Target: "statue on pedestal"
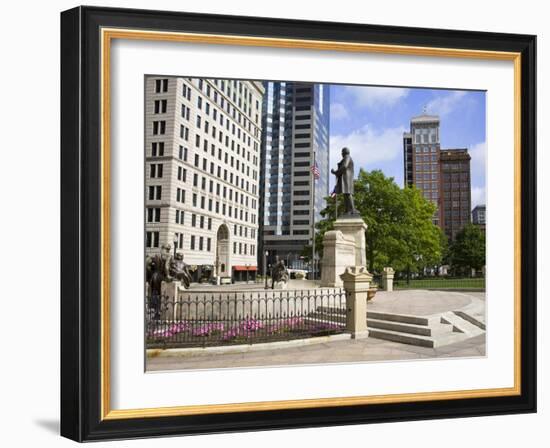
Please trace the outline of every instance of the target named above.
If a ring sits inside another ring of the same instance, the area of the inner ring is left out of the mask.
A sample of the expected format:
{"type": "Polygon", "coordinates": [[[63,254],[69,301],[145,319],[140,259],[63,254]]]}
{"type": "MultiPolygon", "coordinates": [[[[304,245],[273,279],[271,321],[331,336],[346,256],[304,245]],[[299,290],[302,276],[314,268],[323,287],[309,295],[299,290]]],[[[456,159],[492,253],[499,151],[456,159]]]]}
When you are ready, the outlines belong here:
{"type": "Polygon", "coordinates": [[[171,254],[171,246],[167,244],[162,246],[162,250],[160,254],[154,255],[146,258],[146,281],[149,285],[150,291],[149,304],[150,308],[153,312],[155,320],[160,318],[162,291],[162,282],[171,283],[173,280],[182,282],[185,288],[189,288],[191,280],[191,276],[188,269],[188,265],[183,261],[183,255],[180,251],[174,258],[171,254]]]}
{"type": "Polygon", "coordinates": [[[288,282],[289,278],[289,274],[284,262],[277,257],[276,262],[272,270],[272,289],[274,289],[276,283],[280,283],[280,282],[284,283],[284,288],[288,282]]]}
{"type": "Polygon", "coordinates": [[[189,288],[191,281],[191,276],[188,269],[188,265],[183,261],[183,255],[181,252],[177,252],[175,258],[171,259],[169,272],[170,276],[178,281],[182,282],[185,288],[189,288]]]}
{"type": "Polygon", "coordinates": [[[333,169],[330,172],[335,175],[337,179],[335,190],[334,190],[336,194],[343,194],[344,198],[344,205],[345,211],[344,215],[353,216],[359,215],[359,213],[355,207],[353,198],[354,188],[354,182],[353,178],[354,174],[354,165],[353,160],[350,155],[350,151],[346,146],[342,150],[342,159],[338,164],[337,170],[333,169]]]}

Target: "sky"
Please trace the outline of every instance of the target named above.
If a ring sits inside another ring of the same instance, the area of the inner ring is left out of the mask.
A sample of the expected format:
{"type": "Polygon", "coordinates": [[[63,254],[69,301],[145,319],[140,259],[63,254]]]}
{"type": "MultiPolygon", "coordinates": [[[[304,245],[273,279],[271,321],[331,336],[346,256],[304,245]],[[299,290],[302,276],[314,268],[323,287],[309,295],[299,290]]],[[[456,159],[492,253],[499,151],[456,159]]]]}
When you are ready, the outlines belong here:
{"type": "MultiPolygon", "coordinates": [[[[388,176],[393,177],[398,185],[403,186],[403,132],[410,131],[410,119],[425,112],[440,117],[440,141],[442,149],[468,148],[471,158],[472,208],[485,202],[486,176],[485,170],[486,148],[486,107],[484,91],[473,91],[409,88],[331,85],[330,142],[330,166],[335,168],[341,157],[340,150],[346,145],[350,150],[357,171],[361,168],[369,170],[380,169],[388,176]]],[[[331,176],[331,191],[335,176],[331,176]]]]}

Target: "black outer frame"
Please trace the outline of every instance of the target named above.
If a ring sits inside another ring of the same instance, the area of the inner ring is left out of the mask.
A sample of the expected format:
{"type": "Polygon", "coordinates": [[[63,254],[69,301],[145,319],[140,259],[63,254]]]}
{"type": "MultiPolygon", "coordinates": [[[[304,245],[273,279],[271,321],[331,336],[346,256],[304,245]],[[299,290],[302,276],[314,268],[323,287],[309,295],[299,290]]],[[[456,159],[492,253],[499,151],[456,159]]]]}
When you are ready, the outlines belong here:
{"type": "Polygon", "coordinates": [[[324,22],[92,7],[78,7],[61,13],[61,342],[61,435],[79,441],[290,428],[536,412],[536,36],[525,35],[324,22]],[[318,408],[116,420],[100,420],[100,346],[101,264],[100,241],[101,218],[100,149],[100,27],[242,35],[265,37],[323,40],[498,51],[521,52],[521,229],[521,395],[517,396],[331,407],[318,408]]]}

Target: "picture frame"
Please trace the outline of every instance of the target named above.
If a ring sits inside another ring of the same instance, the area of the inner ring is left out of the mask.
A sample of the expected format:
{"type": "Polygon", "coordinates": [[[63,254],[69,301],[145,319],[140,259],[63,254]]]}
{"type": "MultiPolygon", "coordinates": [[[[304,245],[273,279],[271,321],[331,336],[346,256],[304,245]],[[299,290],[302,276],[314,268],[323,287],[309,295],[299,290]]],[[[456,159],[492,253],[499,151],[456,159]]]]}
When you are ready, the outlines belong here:
{"type": "Polygon", "coordinates": [[[341,23],[91,7],[78,7],[61,13],[61,379],[61,436],[80,441],[323,426],[536,412],[536,59],[536,36],[526,35],[341,23]],[[250,48],[310,49],[329,52],[365,53],[512,61],[514,66],[514,179],[508,180],[514,184],[514,315],[514,386],[505,388],[311,399],[176,406],[157,408],[111,409],[110,282],[111,208],[110,97],[111,43],[117,39],[152,41],[189,42],[205,45],[239,45],[245,51],[250,48]]]}

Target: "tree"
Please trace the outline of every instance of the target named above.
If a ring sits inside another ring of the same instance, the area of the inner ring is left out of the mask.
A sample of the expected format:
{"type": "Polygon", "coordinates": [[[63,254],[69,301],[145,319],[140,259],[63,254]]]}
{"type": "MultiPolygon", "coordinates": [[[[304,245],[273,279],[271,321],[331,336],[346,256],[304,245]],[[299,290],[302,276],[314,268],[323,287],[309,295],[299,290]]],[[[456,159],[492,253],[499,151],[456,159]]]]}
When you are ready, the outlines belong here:
{"type": "MultiPolygon", "coordinates": [[[[367,225],[366,238],[368,269],[372,272],[380,272],[384,266],[391,266],[396,270],[417,269],[438,264],[442,254],[442,237],[440,229],[431,222],[436,207],[424,198],[419,190],[414,187],[402,189],[394,182],[393,178],[388,178],[379,170],[368,172],[361,169],[354,185],[354,198],[356,207],[367,225]]],[[[316,249],[322,252],[322,240],[325,232],[332,229],[335,217],[335,200],[327,197],[327,207],[321,212],[324,219],[317,223],[316,249]]],[[[343,205],[339,202],[338,206],[339,216],[343,211],[343,205]]],[[[304,254],[311,254],[311,247],[304,248],[304,254]]]]}
{"type": "Polygon", "coordinates": [[[458,272],[462,272],[467,271],[470,275],[472,270],[480,270],[485,264],[485,236],[478,226],[471,224],[467,224],[456,236],[450,247],[449,256],[452,268],[458,272]]]}

